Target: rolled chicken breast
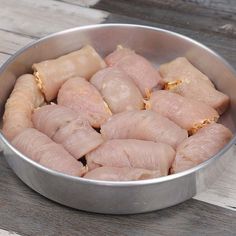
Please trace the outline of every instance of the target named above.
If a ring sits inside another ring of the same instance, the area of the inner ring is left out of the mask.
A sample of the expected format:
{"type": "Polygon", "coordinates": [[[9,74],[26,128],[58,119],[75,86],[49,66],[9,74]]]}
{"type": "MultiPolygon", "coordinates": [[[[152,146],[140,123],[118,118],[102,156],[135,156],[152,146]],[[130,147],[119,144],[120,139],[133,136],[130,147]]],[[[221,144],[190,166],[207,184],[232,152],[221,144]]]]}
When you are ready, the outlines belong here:
{"type": "Polygon", "coordinates": [[[210,86],[214,87],[214,86],[210,79],[204,74],[195,67],[184,57],[179,57],[172,61],[161,65],[159,69],[160,75],[164,78],[169,78],[170,81],[175,81],[175,78],[176,76],[182,79],[183,80],[189,81],[194,80],[202,80],[203,82],[204,83],[210,86]]]}
{"type": "Polygon", "coordinates": [[[67,125],[72,121],[78,118],[78,116],[74,111],[67,107],[55,104],[50,104],[52,105],[46,105],[34,110],[34,112],[32,116],[32,120],[35,128],[37,129],[48,136],[48,137],[53,139],[53,138],[58,130],[67,125]]]}
{"type": "Polygon", "coordinates": [[[140,55],[137,54],[133,51],[127,48],[123,48],[122,46],[118,46],[116,50],[110,54],[105,58],[105,62],[110,66],[115,66],[124,71],[134,82],[137,85],[141,92],[144,97],[148,97],[150,91],[154,88],[160,89],[163,85],[163,83],[162,79],[159,74],[158,70],[146,59],[140,55]]]}
{"type": "Polygon", "coordinates": [[[174,159],[175,153],[174,149],[170,145],[162,143],[158,143],[150,141],[137,140],[133,139],[113,139],[105,142],[96,149],[86,155],[87,164],[90,171],[91,170],[101,166],[116,167],[125,167],[146,169],[151,170],[155,170],[160,172],[160,176],[164,176],[168,174],[171,165],[174,159]]]}
{"type": "Polygon", "coordinates": [[[92,46],[87,45],[78,50],[62,56],[55,59],[43,61],[42,62],[33,64],[32,68],[37,79],[37,82],[41,90],[44,94],[47,101],[50,101],[56,98],[58,92],[61,86],[67,79],[71,77],[78,76],[88,79],[95,73],[106,66],[105,62],[103,60],[95,50],[92,46]]]}
{"type": "Polygon", "coordinates": [[[164,80],[165,84],[165,89],[179,94],[185,97],[200,101],[205,103],[217,110],[220,115],[228,108],[229,104],[229,97],[223,93],[215,89],[215,88],[207,77],[199,71],[184,58],[178,58],[173,61],[163,65],[161,65],[160,70],[164,80]],[[183,71],[178,68],[178,65],[183,67],[183,71]]]}
{"type": "Polygon", "coordinates": [[[97,89],[90,83],[84,79],[79,77],[73,77],[68,80],[64,83],[59,91],[57,99],[58,104],[68,107],[74,111],[79,115],[84,117],[93,127],[97,128],[101,126],[112,114],[108,106],[104,101],[101,95],[97,89]]]}
{"type": "Polygon", "coordinates": [[[113,113],[117,113],[128,110],[141,110],[144,106],[143,99],[142,95],[137,87],[127,74],[123,71],[117,68],[113,67],[109,67],[99,71],[91,78],[90,82],[99,90],[112,112],[113,113]]]}
{"type": "Polygon", "coordinates": [[[31,117],[33,110],[43,104],[44,100],[43,96],[38,88],[33,75],[29,74],[26,74],[21,76],[17,79],[13,90],[10,96],[5,105],[5,111],[3,117],[3,132],[6,137],[11,140],[19,133],[26,128],[29,128],[33,126],[31,119],[31,117]]]}
{"type": "Polygon", "coordinates": [[[141,180],[155,178],[160,177],[160,173],[158,170],[156,171],[134,168],[125,167],[121,168],[117,167],[110,167],[104,166],[92,170],[87,173],[84,177],[84,178],[96,180],[113,181],[128,181],[141,180]]]}
{"type": "Polygon", "coordinates": [[[208,105],[202,102],[187,98],[184,97],[175,93],[163,90],[159,90],[161,91],[156,91],[151,94],[150,100],[146,103],[146,108],[155,111],[160,114],[168,118],[184,129],[188,130],[189,134],[193,134],[199,129],[203,127],[207,124],[216,122],[219,117],[217,111],[208,105]]]}
{"type": "Polygon", "coordinates": [[[69,108],[53,104],[55,105],[50,105],[44,106],[36,110],[35,111],[32,118],[35,128],[44,133],[51,138],[57,143],[61,144],[72,156],[78,159],[94,149],[98,146],[103,142],[101,135],[92,128],[87,120],[79,116],[73,111],[69,108]]]}
{"type": "Polygon", "coordinates": [[[214,155],[228,143],[233,136],[230,130],[221,124],[214,123],[206,126],[198,131],[197,133],[185,140],[178,146],[175,159],[172,165],[171,172],[173,173],[177,173],[188,169],[198,165],[199,164],[210,158],[214,155]]]}
{"type": "Polygon", "coordinates": [[[168,144],[175,148],[185,139],[189,136],[186,130],[180,127],[172,121],[156,112],[149,110],[143,110],[141,111],[132,111],[124,112],[114,115],[105,123],[101,127],[101,133],[104,139],[137,139],[150,141],[167,143],[168,144]]]}
{"type": "Polygon", "coordinates": [[[82,165],[82,163],[73,158],[61,145],[57,144],[44,134],[35,129],[31,128],[27,128],[17,135],[12,141],[13,146],[25,155],[36,162],[50,169],[70,175],[77,176],[81,176],[85,174],[88,169],[82,165]]]}

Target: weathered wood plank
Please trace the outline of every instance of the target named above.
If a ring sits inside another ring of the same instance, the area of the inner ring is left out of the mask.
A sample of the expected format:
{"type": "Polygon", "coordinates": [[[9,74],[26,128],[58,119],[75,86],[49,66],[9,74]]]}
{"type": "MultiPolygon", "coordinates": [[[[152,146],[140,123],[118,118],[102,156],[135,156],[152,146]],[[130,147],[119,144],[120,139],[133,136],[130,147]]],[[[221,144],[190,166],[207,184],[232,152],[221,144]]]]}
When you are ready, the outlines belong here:
{"type": "Polygon", "coordinates": [[[11,56],[9,54],[1,53],[0,51],[0,66],[11,56]]]}
{"type": "Polygon", "coordinates": [[[160,0],[150,0],[145,2],[145,4],[152,4],[159,8],[167,9],[176,11],[184,13],[189,12],[187,13],[192,13],[196,15],[203,16],[203,15],[216,18],[217,17],[222,17],[225,19],[235,20],[236,18],[235,14],[236,8],[236,2],[233,0],[179,0],[168,0],[164,1],[160,0]]]}
{"type": "MultiPolygon", "coordinates": [[[[169,9],[173,9],[177,11],[194,11],[195,13],[199,13],[200,15],[205,14],[215,14],[215,12],[218,16],[219,14],[225,17],[236,17],[231,14],[235,14],[236,8],[236,1],[234,0],[180,0],[165,0],[167,1],[159,0],[150,0],[146,1],[140,0],[139,2],[146,4],[153,5],[160,8],[164,8],[165,7],[169,9]]],[[[58,0],[60,1],[67,2],[72,4],[76,4],[82,6],[93,6],[99,2],[99,0],[58,0]]]]}
{"type": "Polygon", "coordinates": [[[0,236],[20,236],[20,235],[12,231],[5,231],[7,230],[0,229],[0,236]]]}
{"type": "Polygon", "coordinates": [[[236,23],[235,14],[229,13],[224,13],[228,16],[222,15],[224,16],[219,15],[219,11],[210,13],[209,10],[197,10],[198,8],[193,4],[189,4],[185,1],[167,1],[155,0],[147,1],[137,0],[129,1],[123,0],[113,1],[105,0],[101,0],[94,6],[95,8],[105,10],[115,14],[119,14],[158,23],[195,30],[198,31],[224,35],[228,37],[232,37],[236,38],[236,23]],[[202,13],[205,11],[205,14],[202,13]]]}
{"type": "MultiPolygon", "coordinates": [[[[196,196],[195,199],[196,199],[210,203],[216,205],[228,208],[236,211],[236,184],[235,186],[236,180],[236,159],[235,157],[225,171],[216,181],[210,188],[196,196]]],[[[232,146],[233,152],[233,156],[235,156],[236,157],[236,146],[232,146]]]]}
{"type": "Polygon", "coordinates": [[[98,3],[100,1],[98,0],[56,0],[59,1],[64,2],[77,5],[85,7],[90,7],[98,3]]]}
{"type": "Polygon", "coordinates": [[[69,28],[84,25],[92,24],[101,22],[109,15],[105,12],[93,9],[86,8],[79,6],[73,5],[63,2],[48,0],[37,1],[25,0],[17,1],[19,0],[2,0],[0,10],[0,28],[32,36],[39,37],[46,35],[50,33],[55,32],[69,28]]]}
{"type": "MultiPolygon", "coordinates": [[[[198,6],[207,8],[211,10],[217,10],[218,14],[219,13],[223,11],[226,12],[230,12],[234,14],[235,14],[236,8],[236,4],[235,0],[199,0],[170,0],[166,2],[182,2],[186,4],[193,4],[194,6],[198,6]]],[[[156,0],[158,1],[160,0],[156,0]]]]}
{"type": "Polygon", "coordinates": [[[3,30],[0,30],[0,52],[11,54],[13,54],[18,50],[21,48],[34,40],[32,37],[21,35],[7,31],[3,30]]]}
{"type": "Polygon", "coordinates": [[[1,182],[0,187],[0,228],[7,230],[13,230],[18,233],[24,235],[91,235],[141,235],[182,235],[235,235],[236,229],[236,212],[232,211],[195,200],[190,200],[176,206],[167,209],[145,214],[121,216],[115,216],[87,213],[62,206],[44,198],[30,189],[19,180],[14,174],[1,156],[0,159],[0,178],[1,182]]]}
{"type": "Polygon", "coordinates": [[[200,42],[204,44],[217,52],[221,55],[227,60],[234,66],[236,67],[236,59],[235,55],[236,51],[236,46],[235,39],[231,38],[227,38],[221,35],[213,34],[211,34],[207,32],[200,32],[190,29],[183,28],[170,25],[162,24],[163,23],[152,22],[135,18],[120,15],[116,14],[110,14],[106,20],[105,19],[104,23],[122,23],[139,24],[157,27],[168,30],[176,32],[182,34],[200,42]]]}

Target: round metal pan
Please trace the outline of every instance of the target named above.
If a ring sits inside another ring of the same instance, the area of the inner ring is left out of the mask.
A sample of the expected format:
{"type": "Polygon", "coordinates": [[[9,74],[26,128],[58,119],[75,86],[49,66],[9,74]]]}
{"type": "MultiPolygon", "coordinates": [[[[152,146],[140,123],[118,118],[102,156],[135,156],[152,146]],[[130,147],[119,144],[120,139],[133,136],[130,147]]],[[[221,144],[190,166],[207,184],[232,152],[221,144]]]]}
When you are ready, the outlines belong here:
{"type": "MultiPolygon", "coordinates": [[[[0,134],[6,160],[18,177],[30,187],[47,198],[68,206],[79,209],[98,213],[125,214],[147,212],[171,206],[184,201],[190,198],[213,182],[230,162],[232,157],[230,148],[236,141],[236,136],[219,152],[209,160],[196,167],[180,173],[155,179],[138,181],[118,182],[87,180],[82,178],[69,176],[46,168],[34,162],[19,152],[0,134]]],[[[220,122],[230,128],[235,134],[236,118],[236,73],[230,65],[221,57],[205,46],[191,39],[176,33],[156,28],[138,25],[118,24],[102,24],[75,28],[57,33],[38,40],[20,50],[7,61],[0,69],[0,111],[3,112],[5,102],[11,91],[18,76],[24,73],[31,72],[31,64],[45,60],[54,58],[78,49],[86,44],[90,44],[103,56],[114,50],[118,44],[134,49],[137,53],[141,54],[157,65],[168,61],[180,56],[184,56],[211,79],[219,90],[229,95],[231,100],[231,106],[229,110],[222,118],[220,122]]]]}

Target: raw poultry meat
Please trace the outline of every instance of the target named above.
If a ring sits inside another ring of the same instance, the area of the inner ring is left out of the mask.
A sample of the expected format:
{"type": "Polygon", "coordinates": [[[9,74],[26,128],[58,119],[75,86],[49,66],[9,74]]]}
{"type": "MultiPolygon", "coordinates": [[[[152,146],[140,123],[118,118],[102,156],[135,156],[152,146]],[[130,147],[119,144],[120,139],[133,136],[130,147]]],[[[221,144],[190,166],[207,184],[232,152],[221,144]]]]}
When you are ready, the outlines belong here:
{"type": "Polygon", "coordinates": [[[101,133],[104,139],[134,139],[147,140],[157,142],[161,142],[166,143],[170,145],[174,148],[184,140],[188,137],[187,131],[181,128],[172,121],[156,112],[149,110],[144,110],[140,111],[132,111],[124,112],[114,115],[105,123],[101,127],[101,133]]]}
{"type": "Polygon", "coordinates": [[[109,67],[99,71],[92,77],[90,81],[100,92],[107,103],[112,112],[113,113],[117,113],[128,110],[141,110],[144,106],[143,99],[142,95],[137,87],[127,74],[121,70],[117,68],[113,67],[109,67]]]}
{"type": "Polygon", "coordinates": [[[41,90],[44,94],[48,102],[56,98],[58,91],[63,83],[70,77],[79,76],[88,79],[96,72],[101,69],[105,67],[106,65],[102,58],[98,54],[93,47],[87,45],[78,50],[62,56],[56,59],[48,60],[33,64],[32,68],[35,72],[35,75],[37,79],[38,84],[41,90]]]}
{"type": "Polygon", "coordinates": [[[128,181],[141,180],[155,178],[160,177],[160,173],[157,169],[157,171],[155,171],[144,169],[133,168],[125,167],[121,168],[117,167],[110,167],[104,166],[92,170],[87,173],[84,177],[84,178],[97,180],[112,181],[128,181]]]}
{"type": "Polygon", "coordinates": [[[208,105],[198,101],[192,99],[186,98],[178,94],[163,90],[159,90],[161,91],[156,91],[151,94],[150,100],[146,103],[146,108],[157,112],[173,121],[181,127],[189,131],[190,135],[194,133],[200,128],[207,124],[212,123],[217,121],[219,117],[217,111],[208,105]]]}
{"type": "Polygon", "coordinates": [[[184,58],[178,58],[173,61],[160,66],[160,72],[163,77],[165,84],[165,89],[179,94],[185,97],[197,100],[205,103],[217,110],[220,115],[228,108],[229,104],[229,97],[221,92],[215,89],[207,77],[199,71],[184,58]],[[179,66],[181,66],[182,70],[179,69],[179,66]]]}
{"type": "Polygon", "coordinates": [[[129,75],[130,77],[138,87],[144,97],[148,97],[151,90],[154,88],[160,89],[163,85],[163,82],[161,77],[160,76],[158,71],[148,60],[141,56],[137,54],[133,51],[127,48],[123,48],[122,46],[118,46],[116,50],[110,54],[105,58],[105,62],[110,66],[115,66],[121,69],[129,75]]]}
{"type": "Polygon", "coordinates": [[[35,129],[31,128],[27,128],[16,136],[12,141],[13,146],[17,148],[18,150],[31,159],[46,167],[56,171],[75,176],[81,176],[85,174],[88,169],[82,165],[82,163],[73,158],[61,145],[55,143],[48,137],[35,129]]]}
{"type": "Polygon", "coordinates": [[[61,144],[71,155],[78,159],[94,149],[98,146],[103,142],[101,135],[92,128],[87,120],[79,116],[72,110],[66,107],[53,104],[55,105],[47,105],[40,108],[35,111],[32,118],[35,128],[44,133],[51,138],[57,143],[61,144]]]}
{"type": "Polygon", "coordinates": [[[5,108],[3,119],[3,132],[6,137],[11,140],[20,132],[26,128],[32,127],[31,114],[32,116],[33,109],[43,104],[44,103],[44,99],[36,84],[34,76],[29,74],[26,74],[21,76],[17,79],[13,90],[9,98],[6,103],[5,108]]]}
{"type": "Polygon", "coordinates": [[[34,161],[50,169],[74,176],[78,176],[94,180],[117,181],[131,181],[155,178],[182,171],[193,167],[212,157],[229,142],[233,135],[229,129],[222,125],[216,123],[219,117],[229,106],[229,97],[216,89],[210,79],[195,67],[186,58],[181,57],[160,66],[159,71],[146,59],[131,49],[120,46],[103,60],[92,46],[87,45],[78,50],[52,60],[48,60],[33,64],[34,75],[24,75],[18,78],[10,97],[5,106],[5,111],[3,119],[3,132],[15,148],[34,161]],[[54,101],[49,105],[45,105],[44,97],[47,102],[54,101]]]}
{"type": "Polygon", "coordinates": [[[64,83],[59,91],[57,99],[58,104],[68,107],[75,111],[78,115],[82,116],[87,120],[88,120],[91,125],[96,128],[100,127],[112,114],[106,103],[104,101],[101,95],[97,89],[90,83],[86,80],[82,78],[78,77],[73,77],[68,80],[64,83]]]}
{"type": "Polygon", "coordinates": [[[150,141],[137,140],[133,139],[113,139],[105,142],[96,149],[86,155],[87,163],[89,170],[102,166],[119,167],[142,168],[142,169],[155,170],[160,172],[160,176],[164,176],[168,174],[171,165],[174,159],[175,152],[171,146],[167,144],[162,143],[158,143],[150,141]]]}
{"type": "Polygon", "coordinates": [[[74,111],[69,108],[60,105],[54,104],[50,104],[52,105],[46,105],[34,110],[34,112],[32,116],[32,120],[35,128],[36,128],[40,131],[46,134],[48,137],[53,138],[58,130],[69,123],[77,118],[78,116],[74,111]]]}
{"type": "Polygon", "coordinates": [[[197,133],[185,140],[178,146],[175,159],[170,172],[175,173],[186,170],[195,166],[210,158],[214,155],[229,142],[232,137],[232,133],[229,129],[222,125],[217,123],[213,123],[215,124],[210,124],[199,130],[197,133]]]}
{"type": "Polygon", "coordinates": [[[195,67],[184,57],[179,57],[172,61],[161,65],[159,69],[160,75],[164,78],[169,78],[169,81],[175,81],[176,76],[177,77],[179,77],[183,80],[189,81],[194,80],[201,80],[207,85],[214,87],[214,86],[210,79],[204,74],[195,67]]]}

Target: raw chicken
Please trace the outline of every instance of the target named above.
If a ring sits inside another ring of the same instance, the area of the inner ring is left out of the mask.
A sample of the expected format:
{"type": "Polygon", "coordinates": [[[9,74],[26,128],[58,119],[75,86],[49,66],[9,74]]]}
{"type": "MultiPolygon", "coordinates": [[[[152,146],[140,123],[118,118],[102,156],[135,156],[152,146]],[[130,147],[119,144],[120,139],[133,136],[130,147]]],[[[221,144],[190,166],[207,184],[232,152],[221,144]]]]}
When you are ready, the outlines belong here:
{"type": "Polygon", "coordinates": [[[170,145],[174,148],[184,140],[188,137],[187,131],[181,128],[172,121],[156,112],[149,110],[144,110],[140,111],[129,111],[114,115],[105,123],[101,127],[101,132],[102,136],[106,139],[134,139],[147,140],[157,142],[161,142],[166,143],[170,145]]]}
{"type": "Polygon", "coordinates": [[[105,58],[105,62],[106,62],[108,66],[113,66],[119,61],[125,57],[128,56],[137,54],[134,52],[136,51],[129,49],[131,48],[126,48],[120,45],[118,45],[115,51],[110,54],[105,58]]]}
{"type": "Polygon", "coordinates": [[[171,173],[175,173],[183,171],[193,167],[207,160],[217,153],[221,149],[229,142],[232,137],[232,134],[230,130],[224,126],[220,124],[215,123],[206,126],[198,131],[198,132],[184,141],[178,146],[176,155],[175,159],[173,163],[171,173]]]}
{"type": "Polygon", "coordinates": [[[150,141],[146,141],[131,139],[112,139],[114,140],[109,140],[104,143],[96,149],[88,154],[86,156],[87,163],[89,170],[99,167],[103,166],[116,167],[122,167],[139,168],[151,170],[155,170],[160,172],[160,176],[164,176],[168,174],[169,169],[174,159],[175,153],[172,147],[167,144],[161,143],[157,143],[150,141]]]}
{"type": "Polygon", "coordinates": [[[47,101],[50,101],[56,98],[58,91],[63,83],[70,77],[79,76],[88,79],[95,73],[99,70],[105,67],[106,65],[102,58],[98,54],[93,47],[88,45],[81,48],[81,49],[62,56],[56,59],[49,60],[43,61],[39,63],[33,64],[33,70],[35,71],[35,75],[37,79],[38,84],[41,90],[45,95],[47,101]]]}
{"type": "Polygon", "coordinates": [[[127,48],[123,48],[122,46],[118,46],[116,50],[105,58],[106,63],[110,66],[115,66],[121,69],[129,75],[130,77],[138,87],[144,97],[148,97],[148,96],[150,92],[153,88],[157,88],[159,89],[163,86],[163,82],[162,79],[159,74],[158,71],[148,60],[141,56],[137,54],[133,51],[127,48]]]}
{"type": "Polygon", "coordinates": [[[200,80],[207,85],[214,87],[214,86],[210,79],[204,74],[195,67],[184,57],[179,57],[174,60],[168,63],[164,64],[160,66],[159,71],[162,77],[165,78],[169,78],[169,81],[175,81],[177,77],[184,81],[199,80],[200,80]]]}
{"type": "Polygon", "coordinates": [[[229,97],[221,92],[220,92],[214,88],[207,77],[199,71],[193,66],[184,58],[179,58],[169,63],[165,64],[160,67],[160,71],[164,79],[165,85],[165,89],[166,89],[179,94],[185,97],[200,101],[205,103],[217,110],[220,115],[228,108],[229,104],[229,97]],[[183,70],[179,70],[178,66],[182,66],[184,68],[183,70]],[[185,71],[185,66],[189,72],[189,74],[185,71]]]}
{"type": "Polygon", "coordinates": [[[72,121],[78,118],[78,116],[74,111],[69,108],[62,106],[54,104],[50,104],[52,105],[48,105],[42,106],[42,107],[35,110],[32,116],[32,120],[35,128],[44,133],[50,138],[54,139],[53,138],[58,130],[63,127],[70,123],[72,121]]]}
{"type": "Polygon", "coordinates": [[[97,180],[112,181],[124,181],[141,180],[155,178],[160,177],[160,173],[157,169],[157,171],[153,171],[144,169],[133,168],[125,167],[121,168],[117,167],[109,167],[103,166],[105,167],[100,167],[90,171],[84,176],[84,178],[97,180]]]}
{"type": "Polygon", "coordinates": [[[71,153],[74,157],[78,159],[96,148],[101,144],[103,143],[103,140],[100,134],[93,129],[87,121],[81,118],[77,118],[77,119],[71,122],[67,125],[59,130],[58,131],[55,135],[54,138],[55,142],[60,143],[62,144],[67,151],[71,153]]]}
{"type": "Polygon", "coordinates": [[[21,76],[17,79],[13,90],[9,98],[6,103],[5,108],[3,119],[3,132],[6,137],[11,140],[19,133],[26,128],[32,127],[33,125],[31,119],[33,109],[43,104],[44,100],[43,96],[37,86],[34,76],[29,74],[26,74],[21,76]]]}
{"type": "Polygon", "coordinates": [[[78,115],[83,116],[87,120],[88,120],[91,125],[96,128],[100,127],[112,114],[106,103],[104,102],[102,97],[98,91],[94,86],[84,79],[79,77],[75,77],[66,81],[63,85],[59,91],[57,99],[58,104],[68,107],[75,111],[78,115]]]}
{"type": "Polygon", "coordinates": [[[126,73],[119,69],[114,67],[110,67],[99,71],[92,77],[90,81],[100,92],[107,103],[112,112],[113,113],[117,113],[128,110],[138,110],[142,109],[144,105],[142,96],[139,90],[130,77],[126,73]]]}
{"type": "Polygon", "coordinates": [[[90,125],[88,121],[78,116],[75,112],[68,108],[58,105],[47,105],[35,111],[32,118],[35,128],[44,133],[51,138],[57,143],[61,144],[71,155],[78,159],[94,149],[98,146],[103,142],[101,135],[94,130],[90,125]]]}
{"type": "Polygon", "coordinates": [[[167,91],[162,90],[160,91],[156,91],[152,93],[149,101],[147,102],[146,107],[147,109],[151,109],[168,118],[184,129],[188,130],[190,134],[194,133],[200,128],[207,124],[212,123],[217,121],[219,117],[217,111],[208,105],[201,102],[183,97],[180,95],[167,91]]]}
{"type": "Polygon", "coordinates": [[[56,171],[75,176],[81,176],[85,174],[88,169],[82,165],[82,163],[76,160],[60,145],[55,143],[48,137],[35,129],[31,128],[27,128],[16,136],[12,141],[13,146],[17,148],[18,150],[31,159],[46,167],[56,171]]]}

